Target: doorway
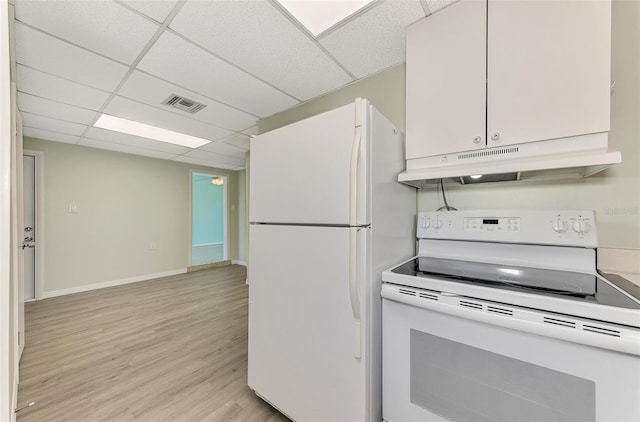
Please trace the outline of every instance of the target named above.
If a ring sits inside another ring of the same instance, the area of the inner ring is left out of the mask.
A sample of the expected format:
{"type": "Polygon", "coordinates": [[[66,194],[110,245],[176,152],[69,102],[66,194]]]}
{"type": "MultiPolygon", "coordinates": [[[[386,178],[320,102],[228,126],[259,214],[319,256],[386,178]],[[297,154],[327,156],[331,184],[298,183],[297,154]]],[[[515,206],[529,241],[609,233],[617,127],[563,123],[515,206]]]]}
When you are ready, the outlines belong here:
{"type": "Polygon", "coordinates": [[[223,261],[227,259],[227,215],[226,211],[227,195],[227,177],[222,175],[191,171],[191,259],[190,265],[195,266],[223,261]]]}

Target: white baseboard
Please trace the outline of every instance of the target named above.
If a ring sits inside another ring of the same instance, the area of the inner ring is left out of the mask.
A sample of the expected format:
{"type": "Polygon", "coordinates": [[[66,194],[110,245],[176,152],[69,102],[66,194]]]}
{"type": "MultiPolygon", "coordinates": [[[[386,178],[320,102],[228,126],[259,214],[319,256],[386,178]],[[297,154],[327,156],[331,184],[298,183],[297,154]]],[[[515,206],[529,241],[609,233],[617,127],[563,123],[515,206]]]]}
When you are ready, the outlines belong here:
{"type": "Polygon", "coordinates": [[[152,279],[187,273],[186,267],[181,269],[168,271],[164,272],[133,277],[122,279],[84,285],[71,288],[56,290],[43,293],[42,299],[60,296],[83,292],[99,289],[116,286],[138,282],[152,279]]]}
{"type": "Polygon", "coordinates": [[[244,266],[246,267],[247,265],[246,261],[234,260],[232,260],[232,264],[244,266]]]}

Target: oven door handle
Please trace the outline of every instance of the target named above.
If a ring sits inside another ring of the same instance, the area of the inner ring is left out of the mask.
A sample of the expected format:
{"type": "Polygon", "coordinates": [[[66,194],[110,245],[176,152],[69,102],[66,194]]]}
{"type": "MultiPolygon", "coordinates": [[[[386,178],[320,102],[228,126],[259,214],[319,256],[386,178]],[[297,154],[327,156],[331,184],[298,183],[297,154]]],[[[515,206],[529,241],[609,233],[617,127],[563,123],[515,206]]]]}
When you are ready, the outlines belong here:
{"type": "MultiPolygon", "coordinates": [[[[534,317],[538,313],[534,310],[522,310],[523,317],[516,317],[491,313],[481,309],[468,308],[460,305],[460,301],[473,301],[473,299],[455,295],[444,295],[434,292],[429,292],[429,298],[423,298],[419,296],[420,291],[390,284],[382,284],[382,298],[412,306],[492,325],[519,331],[609,350],[640,356],[640,333],[635,333],[629,338],[599,333],[578,327],[574,328],[526,319],[525,313],[534,317]],[[439,296],[435,301],[434,296],[439,296]]],[[[539,316],[537,320],[543,320],[539,316]]]]}

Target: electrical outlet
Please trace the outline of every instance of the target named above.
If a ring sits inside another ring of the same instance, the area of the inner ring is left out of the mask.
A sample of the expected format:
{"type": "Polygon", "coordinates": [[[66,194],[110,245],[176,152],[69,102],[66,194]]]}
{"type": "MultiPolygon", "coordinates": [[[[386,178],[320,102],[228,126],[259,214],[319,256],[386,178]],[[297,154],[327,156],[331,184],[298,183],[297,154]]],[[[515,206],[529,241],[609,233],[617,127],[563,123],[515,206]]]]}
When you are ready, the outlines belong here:
{"type": "Polygon", "coordinates": [[[68,212],[71,213],[77,213],[77,204],[73,203],[69,203],[68,206],[68,212]]]}
{"type": "Polygon", "coordinates": [[[157,243],[155,242],[150,242],[149,246],[149,250],[157,250],[157,243]]]}

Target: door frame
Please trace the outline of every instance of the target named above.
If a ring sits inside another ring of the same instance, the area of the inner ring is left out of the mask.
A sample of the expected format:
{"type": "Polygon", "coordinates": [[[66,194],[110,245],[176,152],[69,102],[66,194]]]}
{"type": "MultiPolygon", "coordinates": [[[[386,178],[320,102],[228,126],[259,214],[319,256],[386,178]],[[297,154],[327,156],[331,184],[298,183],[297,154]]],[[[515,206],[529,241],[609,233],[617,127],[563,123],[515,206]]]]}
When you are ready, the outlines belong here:
{"type": "Polygon", "coordinates": [[[189,178],[189,214],[188,218],[189,224],[188,249],[188,267],[192,267],[193,227],[193,174],[201,174],[213,177],[220,177],[224,180],[223,187],[223,258],[222,262],[229,259],[229,241],[228,196],[228,181],[229,179],[227,174],[213,172],[205,170],[190,169],[189,178]]]}
{"type": "Polygon", "coordinates": [[[44,229],[45,223],[44,200],[44,162],[45,156],[44,152],[24,149],[22,154],[35,157],[35,222],[37,231],[36,238],[35,275],[35,300],[39,300],[43,298],[44,294],[44,274],[45,240],[44,229]]]}

